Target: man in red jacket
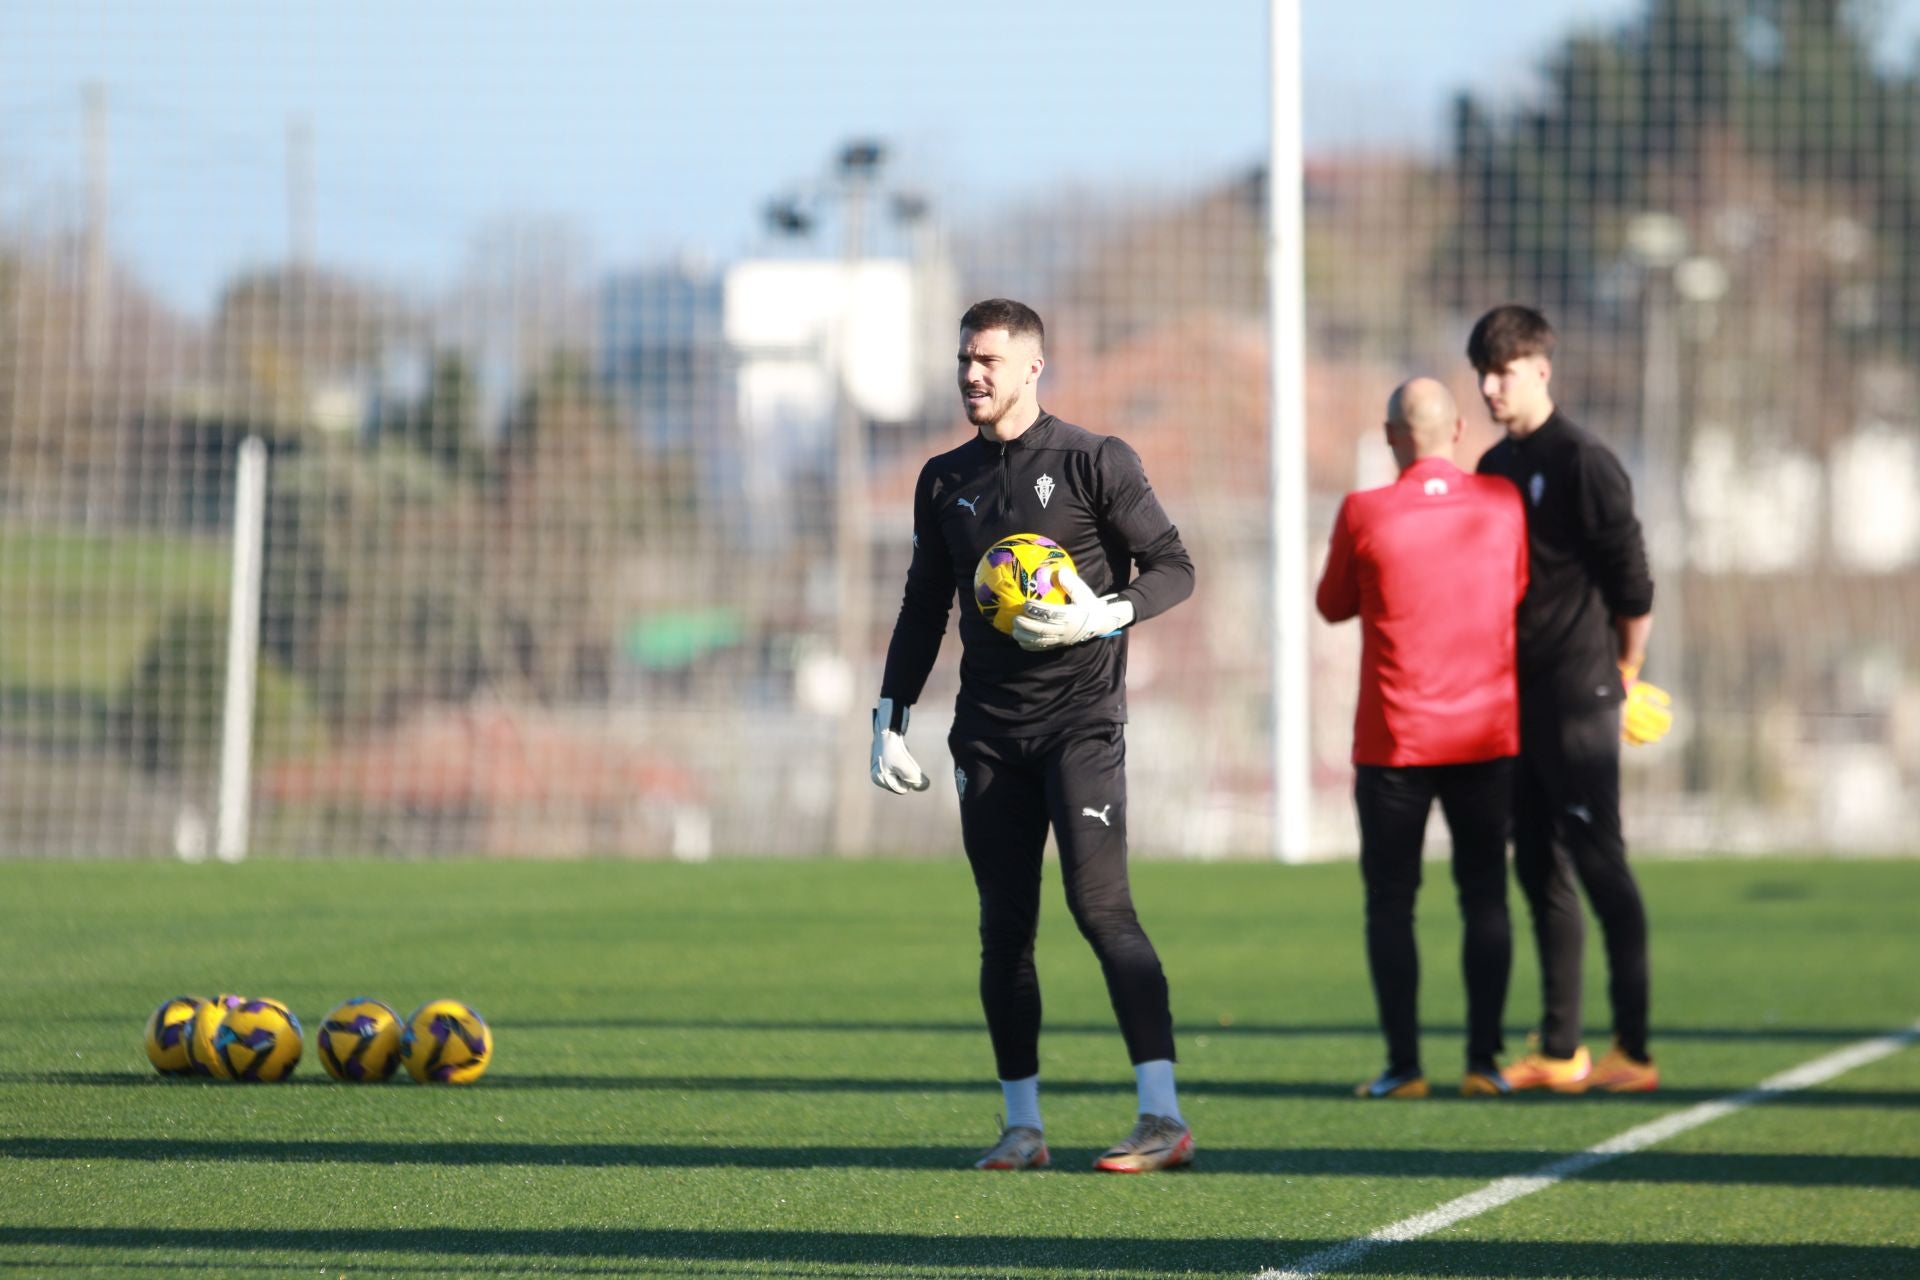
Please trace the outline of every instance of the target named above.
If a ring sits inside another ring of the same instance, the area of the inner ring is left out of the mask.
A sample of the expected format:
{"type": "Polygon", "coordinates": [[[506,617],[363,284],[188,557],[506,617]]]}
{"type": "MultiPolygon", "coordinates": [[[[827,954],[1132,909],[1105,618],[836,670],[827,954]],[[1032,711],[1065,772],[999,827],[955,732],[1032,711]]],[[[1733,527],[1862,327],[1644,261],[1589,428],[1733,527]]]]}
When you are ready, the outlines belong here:
{"type": "Polygon", "coordinates": [[[1463,965],[1467,989],[1468,1037],[1463,1096],[1509,1093],[1496,1061],[1511,960],[1505,857],[1514,759],[1519,747],[1515,617],[1528,577],[1527,529],[1519,494],[1510,483],[1461,471],[1451,459],[1463,427],[1451,394],[1437,380],[1417,377],[1395,390],[1389,402],[1385,436],[1401,471],[1393,485],[1347,495],[1337,515],[1316,605],[1330,623],[1359,616],[1364,634],[1353,754],[1370,970],[1389,1055],[1384,1073],[1355,1090],[1361,1098],[1422,1097],[1429,1093],[1419,1054],[1414,900],[1421,881],[1421,848],[1432,802],[1439,799],[1453,842],[1452,870],[1465,923],[1463,965]]]}

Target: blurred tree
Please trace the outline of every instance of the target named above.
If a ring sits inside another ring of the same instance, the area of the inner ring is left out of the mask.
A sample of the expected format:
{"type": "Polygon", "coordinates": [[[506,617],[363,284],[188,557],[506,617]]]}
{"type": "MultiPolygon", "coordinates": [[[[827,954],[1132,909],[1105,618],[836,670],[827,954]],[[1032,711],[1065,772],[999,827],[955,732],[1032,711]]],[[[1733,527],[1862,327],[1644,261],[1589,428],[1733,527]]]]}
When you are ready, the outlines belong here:
{"type": "Polygon", "coordinates": [[[1134,211],[1084,233],[1085,243],[1073,246],[1063,257],[1073,264],[1062,283],[1065,301],[1085,318],[1081,338],[1099,349],[1140,336],[1174,319],[1195,314],[1261,320],[1265,303],[1265,172],[1260,170],[1167,206],[1134,211]],[[1196,255],[1193,245],[1215,247],[1209,255],[1196,255]]]}
{"type": "Polygon", "coordinates": [[[442,339],[470,353],[489,377],[499,370],[516,383],[527,384],[540,374],[552,351],[583,349],[594,332],[593,256],[587,237],[567,219],[555,216],[526,215],[497,218],[481,227],[472,238],[457,282],[434,318],[433,327],[442,339]]]}
{"type": "Polygon", "coordinates": [[[418,399],[381,424],[379,436],[401,440],[454,473],[473,474],[482,464],[480,432],[480,393],[477,379],[468,358],[459,351],[441,351],[434,356],[427,386],[418,399]]]}
{"type": "Polygon", "coordinates": [[[1727,188],[1728,168],[1738,165],[1753,180],[1828,207],[1855,210],[1881,233],[1890,263],[1899,263],[1897,340],[1909,351],[1920,346],[1920,327],[1903,321],[1920,310],[1920,253],[1911,252],[1920,158],[1912,144],[1920,102],[1912,75],[1876,65],[1869,36],[1875,8],[1846,0],[1652,0],[1644,17],[1611,33],[1573,36],[1549,62],[1545,99],[1503,115],[1470,94],[1458,99],[1454,122],[1454,167],[1462,210],[1457,230],[1435,257],[1437,281],[1448,302],[1472,312],[1499,298],[1527,298],[1556,313],[1581,313],[1600,328],[1610,327],[1602,313],[1619,302],[1618,273],[1630,218],[1649,209],[1680,216],[1698,245],[1740,237],[1727,208],[1754,193],[1727,188]]]}
{"type": "Polygon", "coordinates": [[[284,430],[319,425],[353,430],[360,425],[356,416],[338,421],[329,397],[342,394],[354,402],[371,392],[383,350],[398,323],[390,307],[371,290],[341,275],[290,267],[252,272],[236,277],[221,293],[211,329],[213,379],[230,411],[238,410],[249,418],[284,430]]]}
{"type": "Polygon", "coordinates": [[[349,729],[390,723],[427,702],[465,700],[485,689],[513,702],[557,704],[600,701],[611,693],[616,645],[634,610],[628,583],[640,557],[700,543],[694,532],[698,496],[688,459],[637,454],[612,401],[578,356],[560,352],[520,396],[498,447],[483,455],[471,438],[472,381],[457,357],[439,361],[432,391],[395,435],[363,449],[342,441],[317,441],[276,464],[271,472],[262,644],[308,682],[333,725],[349,729]]]}
{"type": "Polygon", "coordinates": [[[79,286],[73,236],[0,242],[0,508],[20,517],[107,527],[132,508],[131,493],[143,480],[126,465],[140,413],[158,399],[183,356],[193,352],[187,329],[126,273],[115,273],[103,349],[91,352],[87,340],[87,299],[79,286]]]}
{"type": "Polygon", "coordinates": [[[588,362],[576,353],[558,352],[524,395],[507,423],[500,466],[499,504],[488,530],[489,558],[496,571],[495,615],[509,637],[515,676],[545,701],[604,697],[610,689],[618,632],[628,613],[619,585],[623,566],[635,556],[693,542],[698,482],[689,458],[682,454],[642,455],[635,450],[614,400],[593,379],[588,362]]]}
{"type": "Polygon", "coordinates": [[[424,701],[463,699],[486,679],[484,567],[479,557],[479,492],[452,482],[439,468],[404,446],[364,451],[343,447],[315,447],[275,463],[270,474],[261,645],[307,682],[331,723],[340,728],[384,723],[424,701]]]}
{"type": "MultiPolygon", "coordinates": [[[[173,611],[149,641],[114,708],[114,740],[147,772],[209,775],[215,770],[219,749],[226,674],[227,614],[223,607],[195,603],[173,611]]],[[[305,692],[270,655],[258,667],[255,692],[256,750],[266,760],[321,750],[325,741],[319,719],[305,692]]]]}

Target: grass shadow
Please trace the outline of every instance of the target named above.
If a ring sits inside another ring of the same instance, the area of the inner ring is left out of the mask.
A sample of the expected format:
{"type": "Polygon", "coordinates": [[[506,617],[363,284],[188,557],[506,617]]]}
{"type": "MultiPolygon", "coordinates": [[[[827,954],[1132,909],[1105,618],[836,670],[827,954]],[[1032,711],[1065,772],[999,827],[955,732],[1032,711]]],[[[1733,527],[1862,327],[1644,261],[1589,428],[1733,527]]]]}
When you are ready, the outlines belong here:
{"type": "MultiPolygon", "coordinates": [[[[387,1270],[384,1259],[444,1258],[442,1270],[469,1273],[539,1260],[540,1269],[589,1261],[657,1270],[661,1263],[735,1264],[750,1275],[832,1266],[921,1275],[982,1275],[1023,1269],[1061,1276],[1198,1274],[1243,1275],[1303,1258],[1337,1243],[1328,1240],[1228,1238],[1132,1239],[991,1235],[939,1237],[881,1232],[639,1229],[361,1228],[231,1231],[201,1228],[0,1226],[0,1249],[49,1248],[87,1252],[89,1265],[105,1264],[103,1254],[161,1252],[184,1269],[196,1263],[270,1269],[281,1255],[297,1254],[334,1268],[387,1270]]],[[[1741,1276],[1746,1280],[1823,1280],[1827,1277],[1894,1276],[1920,1274],[1920,1248],[1887,1245],[1420,1241],[1378,1248],[1342,1270],[1346,1274],[1592,1278],[1741,1276]]]]}
{"type": "MultiPolygon", "coordinates": [[[[0,1159],[459,1166],[532,1166],[598,1168],[714,1168],[772,1170],[844,1168],[907,1171],[965,1171],[978,1151],[959,1146],[735,1145],[708,1144],[352,1141],[271,1141],[0,1137],[0,1159]]],[[[1606,1162],[1576,1176],[1578,1180],[1689,1184],[1920,1188],[1920,1157],[1792,1154],[1644,1152],[1606,1162]]],[[[1492,1179],[1527,1173],[1571,1153],[1460,1151],[1432,1148],[1202,1148],[1198,1172],[1222,1174],[1396,1178],[1492,1179]]],[[[1090,1173],[1094,1151],[1055,1148],[1055,1172],[1090,1173]]]]}
{"type": "MultiPolygon", "coordinates": [[[[779,1094],[891,1094],[976,1093],[992,1084],[978,1079],[867,1077],[594,1075],[489,1073],[475,1088],[497,1090],[779,1094]]],[[[1420,1106],[1603,1106],[1630,1109],[1679,1106],[1721,1099],[1746,1091],[1740,1086],[1702,1087],[1664,1086],[1655,1093],[1562,1096],[1539,1090],[1496,1101],[1457,1099],[1446,1092],[1442,1091],[1420,1106]]],[[[1352,1082],[1211,1079],[1193,1073],[1180,1080],[1182,1096],[1242,1099],[1352,1099],[1352,1082]]],[[[232,1082],[133,1071],[0,1072],[0,1083],[90,1087],[151,1088],[234,1087],[232,1082]]],[[[1906,1109],[1920,1106],[1920,1091],[1828,1088],[1784,1091],[1767,1101],[1770,1106],[1906,1109]]],[[[1110,1080],[1046,1080],[1045,1089],[1050,1096],[1131,1096],[1134,1085],[1121,1078],[1110,1080]]],[[[319,1074],[299,1075],[271,1087],[354,1088],[319,1074]]],[[[397,1080],[385,1088],[417,1087],[397,1080]]]]}
{"type": "MultiPolygon", "coordinates": [[[[981,1020],[738,1018],[621,1017],[550,1017],[493,1019],[494,1028],[535,1031],[608,1030],[770,1033],[905,1034],[986,1034],[981,1020]]],[[[1768,1026],[1750,1027],[1663,1025],[1655,1029],[1659,1042],[1781,1042],[1844,1043],[1889,1034],[1888,1027],[1834,1027],[1768,1026]]],[[[1231,1022],[1220,1024],[1201,1019],[1176,1025],[1177,1034],[1259,1038],[1379,1038],[1378,1024],[1364,1021],[1313,1023],[1231,1022]]],[[[1050,1034],[1111,1035],[1117,1030],[1112,1022],[1050,1021],[1044,1029],[1050,1034]]],[[[1423,1025],[1422,1035],[1465,1038],[1464,1025],[1423,1025]]],[[[1507,1027],[1506,1034],[1518,1043],[1532,1027],[1507,1027]]]]}

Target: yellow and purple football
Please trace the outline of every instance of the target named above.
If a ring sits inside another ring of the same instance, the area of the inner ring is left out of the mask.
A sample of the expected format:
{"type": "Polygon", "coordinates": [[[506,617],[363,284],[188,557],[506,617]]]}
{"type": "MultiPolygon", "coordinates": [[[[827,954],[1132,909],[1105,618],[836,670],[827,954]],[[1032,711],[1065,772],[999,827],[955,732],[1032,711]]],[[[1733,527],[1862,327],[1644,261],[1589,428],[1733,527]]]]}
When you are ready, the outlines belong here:
{"type": "Polygon", "coordinates": [[[185,1038],[188,1073],[196,1076],[219,1079],[231,1079],[230,1071],[217,1053],[217,1035],[226,1012],[245,1003],[245,997],[225,993],[205,1002],[195,1011],[185,1038]]]}
{"type": "Polygon", "coordinates": [[[1032,532],[1007,536],[992,545],[979,559],[974,577],[974,596],[977,607],[990,624],[1004,634],[1011,635],[1014,621],[1030,601],[1059,604],[1069,600],[1057,577],[1062,569],[1075,568],[1068,551],[1050,539],[1032,532]]]}
{"type": "Polygon", "coordinates": [[[374,1083],[386,1081],[399,1066],[402,1027],[397,1013],[381,1001],[366,997],[356,997],[331,1010],[321,1022],[317,1040],[319,1057],[325,1070],[335,1079],[351,1083],[374,1083]]]}
{"type": "Polygon", "coordinates": [[[249,1082],[272,1082],[284,1080],[299,1063],[303,1048],[303,1032],[297,1017],[280,1001],[264,998],[249,998],[226,1012],[214,1037],[215,1054],[231,1079],[249,1082]]]}
{"type": "Polygon", "coordinates": [[[202,997],[183,995],[164,1000],[151,1014],[146,1025],[144,1042],[147,1055],[156,1069],[164,1075],[188,1075],[192,1070],[188,1055],[188,1039],[195,1014],[207,1001],[202,997]]]}
{"type": "Polygon", "coordinates": [[[422,1083],[467,1084],[479,1079],[490,1063],[493,1045],[492,1032],[480,1014],[461,1001],[440,998],[423,1004],[410,1015],[402,1032],[400,1056],[413,1078],[422,1083]]]}

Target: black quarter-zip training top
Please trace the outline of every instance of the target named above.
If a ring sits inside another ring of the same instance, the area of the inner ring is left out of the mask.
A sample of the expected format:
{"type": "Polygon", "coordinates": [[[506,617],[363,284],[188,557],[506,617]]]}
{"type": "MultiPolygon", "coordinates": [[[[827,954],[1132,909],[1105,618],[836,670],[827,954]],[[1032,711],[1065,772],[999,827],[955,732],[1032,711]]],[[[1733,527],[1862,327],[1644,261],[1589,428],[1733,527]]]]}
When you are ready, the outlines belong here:
{"type": "Polygon", "coordinates": [[[935,660],[952,606],[959,600],[962,653],[954,732],[958,737],[1031,737],[1081,725],[1125,722],[1126,633],[1042,652],[1028,652],[987,622],[972,601],[973,573],[982,554],[997,540],[1018,533],[1039,533],[1066,548],[1085,583],[1100,596],[1117,592],[1133,603],[1136,621],[1144,621],[1182,602],[1193,590],[1194,572],[1190,557],[1146,479],[1139,457],[1123,440],[1093,433],[1043,412],[1036,422],[1012,442],[989,442],[976,433],[964,444],[927,462],[916,481],[913,509],[913,552],[880,692],[901,708],[917,702],[935,660]]]}
{"type": "Polygon", "coordinates": [[[1634,512],[1630,480],[1618,459],[1602,441],[1556,412],[1526,437],[1507,437],[1483,454],[1478,472],[1508,477],[1519,487],[1526,510],[1530,553],[1529,583],[1517,615],[1517,656],[1522,704],[1569,708],[1619,700],[1623,690],[1616,667],[1619,646],[1614,618],[1637,618],[1651,612],[1654,592],[1641,526],[1634,512]]]}

